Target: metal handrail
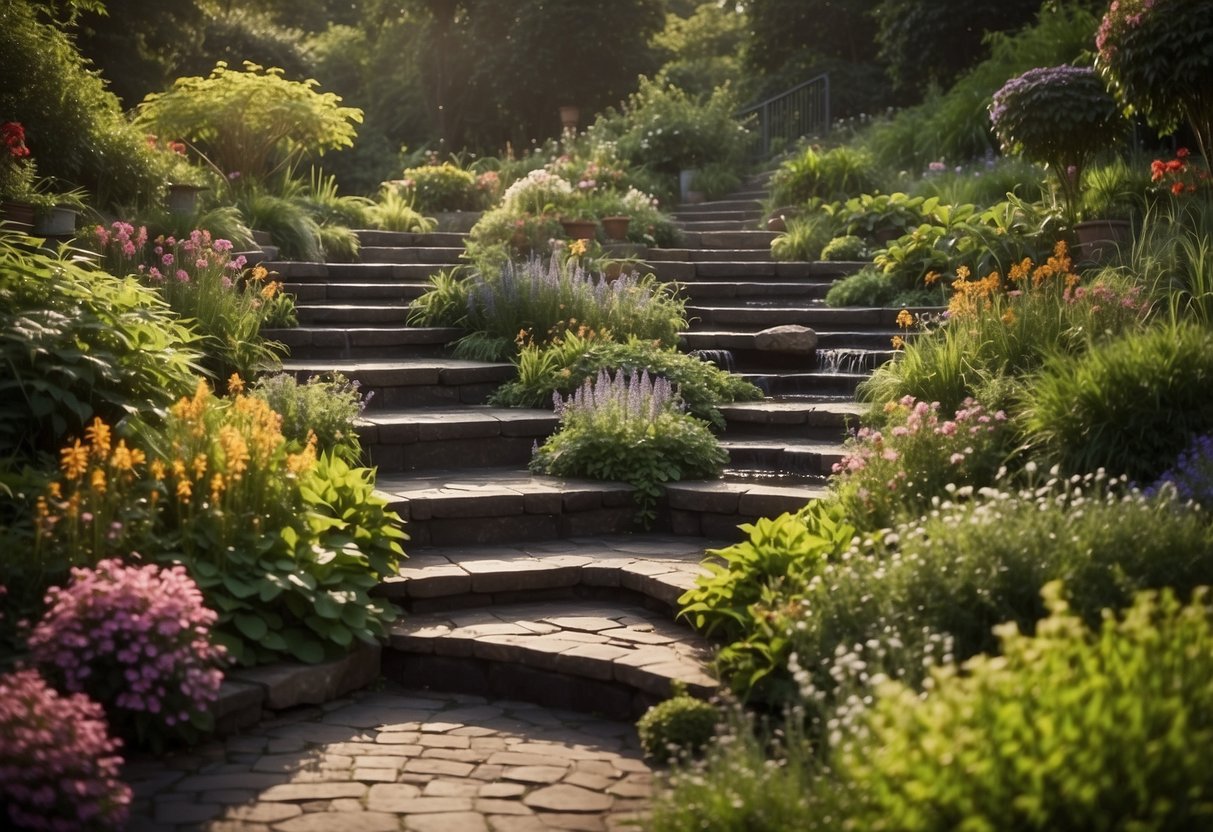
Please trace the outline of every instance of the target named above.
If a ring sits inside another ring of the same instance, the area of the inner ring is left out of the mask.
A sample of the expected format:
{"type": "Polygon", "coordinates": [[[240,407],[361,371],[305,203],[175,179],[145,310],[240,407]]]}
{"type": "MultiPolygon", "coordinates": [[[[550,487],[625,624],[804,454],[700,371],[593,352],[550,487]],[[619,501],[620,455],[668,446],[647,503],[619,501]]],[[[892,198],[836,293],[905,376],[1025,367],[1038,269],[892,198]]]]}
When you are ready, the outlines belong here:
{"type": "Polygon", "coordinates": [[[738,111],[735,115],[740,121],[757,114],[759,122],[759,146],[756,150],[756,156],[769,157],[773,139],[782,139],[789,144],[805,136],[824,133],[830,129],[830,90],[828,73],[823,73],[774,96],[738,111]]]}

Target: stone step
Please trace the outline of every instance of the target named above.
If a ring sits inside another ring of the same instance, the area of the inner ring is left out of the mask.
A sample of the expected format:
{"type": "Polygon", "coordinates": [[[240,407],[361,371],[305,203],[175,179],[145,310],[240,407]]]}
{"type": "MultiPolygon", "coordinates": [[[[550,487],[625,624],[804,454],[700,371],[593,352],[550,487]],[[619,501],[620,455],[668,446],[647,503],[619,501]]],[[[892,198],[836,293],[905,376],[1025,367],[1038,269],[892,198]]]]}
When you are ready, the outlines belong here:
{"type": "Polygon", "coordinates": [[[698,697],[713,695],[718,685],[708,671],[713,652],[711,642],[641,606],[571,600],[497,605],[486,609],[436,612],[413,615],[392,625],[384,658],[385,671],[391,676],[403,674],[438,688],[491,696],[514,695],[541,685],[570,688],[569,693],[602,713],[639,715],[651,703],[668,697],[678,681],[698,697]]]}
{"type": "Polygon", "coordinates": [[[688,216],[708,213],[708,214],[726,211],[734,212],[739,211],[753,212],[762,210],[762,203],[760,199],[754,198],[727,198],[718,200],[711,200],[700,203],[680,205],[678,209],[674,212],[675,216],[682,215],[688,216]]]}
{"type": "Polygon", "coordinates": [[[283,370],[303,379],[315,374],[335,370],[360,383],[362,391],[370,396],[367,402],[368,410],[471,404],[480,404],[503,382],[513,377],[515,372],[513,365],[506,363],[491,363],[438,358],[360,359],[315,359],[292,358],[283,362],[283,370]]]}
{"type": "Polygon", "coordinates": [[[684,247],[707,249],[760,249],[769,251],[771,242],[779,236],[776,232],[757,230],[732,230],[728,231],[688,230],[683,233],[684,247]]]}
{"type": "Polygon", "coordinates": [[[464,333],[458,328],[393,326],[375,327],[353,327],[309,326],[305,325],[287,329],[263,330],[265,336],[287,346],[290,356],[297,361],[313,364],[318,362],[339,359],[361,360],[381,358],[440,357],[446,354],[446,345],[460,337],[464,333]]]}
{"type": "Polygon", "coordinates": [[[416,282],[425,280],[432,275],[453,268],[452,264],[444,263],[315,263],[303,261],[275,261],[264,265],[284,282],[297,283],[332,283],[416,282]]]}
{"type": "Polygon", "coordinates": [[[676,248],[648,248],[641,255],[646,262],[651,264],[660,261],[678,261],[689,262],[698,260],[739,261],[771,260],[769,249],[698,249],[676,248]]]}
{"type": "Polygon", "coordinates": [[[362,247],[386,247],[449,248],[462,247],[468,235],[464,232],[430,232],[426,233],[387,231],[375,229],[356,230],[362,247]]]}
{"type": "Polygon", "coordinates": [[[756,214],[754,218],[735,218],[715,220],[678,220],[677,223],[681,231],[685,234],[706,234],[716,232],[731,233],[757,229],[759,218],[756,214]]]}
{"type": "Polygon", "coordinates": [[[829,403],[811,402],[799,399],[774,399],[752,402],[741,402],[721,405],[719,409],[726,421],[726,429],[723,435],[726,439],[735,435],[748,436],[777,434],[786,436],[790,430],[795,435],[809,438],[828,437],[841,439],[851,430],[857,428],[861,417],[870,408],[854,401],[829,403]]]}
{"type": "Polygon", "coordinates": [[[330,302],[384,301],[395,302],[408,302],[422,295],[430,288],[428,283],[419,281],[405,282],[391,281],[387,282],[355,283],[346,282],[336,283],[322,283],[318,282],[300,283],[283,283],[283,290],[295,296],[297,304],[306,304],[330,302]]]}
{"type": "Polygon", "coordinates": [[[337,326],[355,326],[405,324],[409,307],[407,302],[388,301],[357,303],[311,303],[301,304],[296,307],[296,315],[300,323],[305,325],[326,324],[337,326]]]}
{"type": "MultiPolygon", "coordinates": [[[[686,230],[693,230],[697,224],[708,222],[730,223],[723,228],[738,227],[751,227],[765,215],[759,206],[743,209],[705,209],[705,204],[681,207],[672,214],[678,226],[686,230]]],[[[702,230],[711,230],[704,227],[702,230]]]]}
{"type": "Polygon", "coordinates": [[[437,407],[403,410],[368,410],[359,422],[358,431],[362,446],[372,464],[383,473],[432,469],[469,468],[485,468],[510,465],[525,467],[530,459],[534,442],[541,442],[555,430],[559,420],[550,409],[470,407],[437,407]]]}
{"type": "Polygon", "coordinates": [[[580,598],[607,598],[643,604],[674,617],[678,597],[693,585],[706,549],[728,545],[726,540],[652,532],[633,535],[607,535],[551,541],[499,545],[410,548],[409,555],[397,575],[384,581],[377,591],[410,612],[419,613],[511,603],[580,598]]]}
{"type": "MultiPolygon", "coordinates": [[[[817,349],[856,350],[884,351],[890,349],[892,337],[900,333],[896,328],[883,328],[859,331],[850,328],[836,329],[814,328],[817,334],[817,349]]],[[[719,330],[697,330],[680,332],[680,346],[686,351],[710,350],[723,350],[737,352],[755,349],[756,331],[735,329],[719,330]]]]}
{"type": "Polygon", "coordinates": [[[657,261],[649,263],[650,270],[662,281],[730,280],[737,282],[780,280],[798,281],[813,280],[829,285],[837,278],[832,270],[823,270],[814,262],[778,262],[767,260],[733,261],[702,260],[698,261],[657,261]]]}
{"type": "Polygon", "coordinates": [[[766,396],[786,397],[795,396],[843,398],[853,398],[859,383],[868,378],[868,373],[820,372],[814,371],[798,373],[778,372],[754,372],[744,371],[737,374],[759,387],[766,396]]]}
{"type": "Polygon", "coordinates": [[[896,317],[899,310],[878,308],[852,307],[833,308],[824,306],[779,307],[769,306],[725,306],[687,305],[687,315],[698,322],[693,329],[719,329],[722,324],[743,331],[755,328],[760,329],[777,325],[794,324],[809,326],[817,330],[835,330],[841,328],[880,328],[896,330],[896,317]]]}
{"type": "Polygon", "coordinates": [[[751,433],[730,431],[721,437],[721,445],[729,455],[728,470],[733,471],[743,470],[758,471],[768,474],[791,475],[803,477],[824,478],[830,476],[834,464],[842,459],[845,454],[840,436],[834,441],[801,436],[773,435],[769,433],[751,433]]]}
{"type": "MultiPolygon", "coordinates": [[[[379,477],[378,488],[406,521],[412,546],[440,546],[554,539],[636,531],[636,506],[628,484],[541,476],[516,468],[486,468],[389,474],[379,477]]],[[[655,528],[681,534],[738,539],[737,525],[798,508],[825,492],[821,483],[797,483],[785,485],[719,479],[670,483],[658,511],[655,528]]]]}
{"type": "Polygon", "coordinates": [[[463,262],[462,257],[464,250],[462,246],[435,247],[431,246],[380,246],[362,245],[359,250],[359,260],[363,263],[390,263],[394,264],[413,263],[434,263],[457,264],[463,262]]]}
{"type": "Polygon", "coordinates": [[[818,301],[824,299],[832,283],[821,281],[806,282],[800,281],[771,282],[703,281],[681,281],[679,288],[682,294],[693,301],[747,298],[761,298],[765,300],[781,299],[787,301],[788,305],[794,306],[803,301],[818,301]]]}

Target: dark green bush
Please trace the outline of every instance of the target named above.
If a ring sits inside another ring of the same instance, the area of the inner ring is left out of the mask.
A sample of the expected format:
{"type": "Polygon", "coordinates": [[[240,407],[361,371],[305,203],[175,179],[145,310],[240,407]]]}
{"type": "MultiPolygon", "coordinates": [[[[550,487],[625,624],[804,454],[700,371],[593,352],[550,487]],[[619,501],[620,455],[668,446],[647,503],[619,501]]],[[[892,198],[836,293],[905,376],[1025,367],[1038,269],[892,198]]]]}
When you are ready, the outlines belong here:
{"type": "Polygon", "coordinates": [[[1193,323],[1157,327],[1107,342],[1079,356],[1059,355],[1050,359],[1028,385],[1024,397],[1025,430],[1030,443],[1066,471],[1085,472],[1101,468],[1145,483],[1158,475],[1183,450],[1191,436],[1213,430],[1213,336],[1208,328],[1193,323]]]}
{"type": "Polygon", "coordinates": [[[866,245],[862,237],[849,234],[848,235],[834,238],[822,248],[820,259],[827,261],[856,261],[865,259],[868,253],[866,245]]]}
{"type": "Polygon", "coordinates": [[[882,183],[874,162],[867,152],[846,146],[823,150],[811,146],[783,163],[771,178],[771,200],[776,206],[799,205],[815,197],[828,200],[846,199],[861,194],[877,191],[882,183]]]}
{"type": "Polygon", "coordinates": [[[250,390],[251,395],[264,400],[282,417],[281,431],[285,437],[301,447],[307,443],[310,433],[316,436],[318,451],[332,453],[350,464],[358,463],[361,448],[355,424],[365,406],[356,381],[352,382],[338,371],[324,376],[313,376],[304,384],[299,384],[293,376],[286,373],[259,378],[250,390]]]}
{"type": "Polygon", "coordinates": [[[5,370],[0,379],[0,457],[29,457],[40,452],[57,452],[67,435],[78,434],[95,415],[113,424],[137,414],[147,416],[160,412],[177,396],[192,389],[199,355],[195,336],[154,292],[143,288],[133,279],[116,278],[80,261],[38,250],[30,240],[0,233],[0,353],[5,370]]]}
{"type": "Polygon", "coordinates": [[[647,756],[655,760],[665,760],[682,756],[694,756],[701,753],[713,736],[721,716],[713,705],[684,693],[679,693],[671,698],[649,708],[637,723],[637,730],[642,748],[647,756]]]}
{"type": "Polygon", "coordinates": [[[107,91],[101,78],[90,71],[68,36],[38,16],[38,5],[24,0],[0,0],[0,107],[4,121],[17,121],[25,126],[27,143],[42,175],[85,188],[100,207],[151,201],[165,185],[169,160],[149,147],[143,132],[132,126],[125,118],[117,98],[107,91]]]}

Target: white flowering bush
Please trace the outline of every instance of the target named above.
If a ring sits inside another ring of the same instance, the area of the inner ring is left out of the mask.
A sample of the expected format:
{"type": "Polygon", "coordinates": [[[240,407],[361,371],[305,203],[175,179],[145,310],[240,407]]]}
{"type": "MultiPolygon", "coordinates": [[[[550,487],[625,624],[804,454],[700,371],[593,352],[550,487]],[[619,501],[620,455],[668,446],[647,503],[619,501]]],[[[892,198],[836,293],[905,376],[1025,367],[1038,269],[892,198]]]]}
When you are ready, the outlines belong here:
{"type": "Polygon", "coordinates": [[[0,676],[0,827],[16,829],[39,830],[115,830],[125,828],[132,790],[118,779],[122,758],[116,753],[121,743],[109,736],[102,708],[83,694],[59,695],[36,671],[27,669],[0,676]]]}
{"type": "Polygon", "coordinates": [[[157,745],[163,736],[192,735],[190,728],[210,727],[207,709],[217,698],[223,675],[218,668],[224,657],[223,649],[210,643],[210,631],[218,616],[204,606],[202,593],[183,567],[125,566],[115,558],[99,562],[95,568],[73,568],[71,584],[64,588],[52,588],[46,597],[47,610],[28,639],[32,659],[69,692],[84,692],[105,705],[116,730],[137,741],[157,745]]]}
{"type": "Polygon", "coordinates": [[[530,171],[530,172],[510,185],[503,194],[502,206],[512,212],[523,212],[537,215],[556,212],[572,203],[576,192],[574,185],[562,177],[543,168],[530,171]]]}

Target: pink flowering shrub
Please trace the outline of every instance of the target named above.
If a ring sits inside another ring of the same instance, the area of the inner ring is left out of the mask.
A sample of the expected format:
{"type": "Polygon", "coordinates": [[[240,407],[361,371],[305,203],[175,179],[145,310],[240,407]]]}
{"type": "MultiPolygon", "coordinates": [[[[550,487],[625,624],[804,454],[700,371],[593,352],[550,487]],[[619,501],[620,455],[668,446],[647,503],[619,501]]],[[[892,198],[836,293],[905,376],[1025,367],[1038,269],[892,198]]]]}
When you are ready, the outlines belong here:
{"type": "Polygon", "coordinates": [[[98,830],[121,829],[126,823],[132,790],[118,779],[121,757],[116,754],[121,742],[109,736],[102,708],[83,694],[59,695],[35,670],[22,670],[0,677],[0,827],[36,830],[98,830]]]}
{"type": "Polygon", "coordinates": [[[1004,411],[989,412],[976,400],[967,397],[952,417],[940,419],[938,402],[928,403],[906,396],[885,406],[886,423],[882,429],[862,428],[847,444],[847,455],[833,467],[835,488],[841,502],[849,508],[848,516],[866,528],[882,528],[905,516],[918,516],[929,507],[932,497],[943,496],[953,488],[985,486],[993,482],[1004,460],[1011,435],[1004,411]]]}
{"type": "Polygon", "coordinates": [[[293,297],[282,294],[280,282],[268,279],[266,269],[259,267],[244,272],[245,262],[243,255],[232,256],[233,244],[225,239],[214,239],[208,230],[193,230],[187,237],[159,236],[149,241],[146,229],[119,221],[107,228],[98,224],[90,234],[106,268],[118,275],[132,274],[160,294],[177,314],[195,321],[207,352],[206,368],[217,378],[227,378],[234,372],[246,378],[255,376],[258,371],[276,366],[279,361],[272,344],[261,335],[262,328],[288,326],[295,322],[293,297]]]}
{"type": "Polygon", "coordinates": [[[113,724],[122,734],[157,745],[162,734],[192,737],[193,729],[209,727],[208,706],[216,700],[223,673],[217,668],[224,656],[223,649],[210,643],[210,631],[218,615],[204,606],[202,593],[183,567],[125,566],[117,559],[101,560],[95,568],[73,568],[71,583],[65,588],[52,588],[47,594],[47,610],[28,639],[33,660],[71,692],[85,692],[106,706],[113,724]]]}

